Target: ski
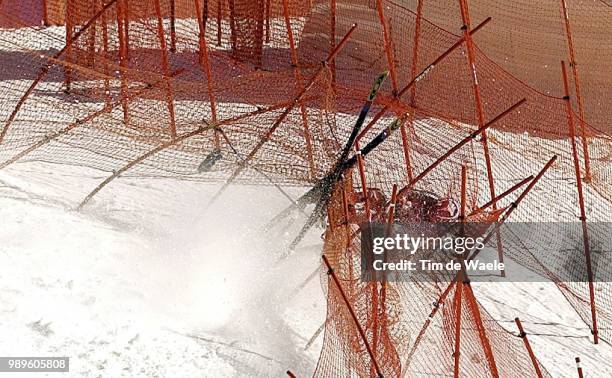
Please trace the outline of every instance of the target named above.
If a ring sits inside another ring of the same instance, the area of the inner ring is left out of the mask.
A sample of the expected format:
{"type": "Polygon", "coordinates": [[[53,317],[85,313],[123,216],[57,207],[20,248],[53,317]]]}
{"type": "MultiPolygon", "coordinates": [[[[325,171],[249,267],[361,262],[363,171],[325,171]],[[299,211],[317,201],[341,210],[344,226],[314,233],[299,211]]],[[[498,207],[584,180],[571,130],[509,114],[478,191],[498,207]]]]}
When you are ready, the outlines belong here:
{"type": "MultiPolygon", "coordinates": [[[[357,157],[356,155],[337,165],[334,171],[320,181],[318,185],[314,187],[301,198],[311,196],[319,196],[315,208],[299,233],[289,246],[288,251],[281,258],[287,257],[295,248],[314,224],[321,218],[326,207],[331,197],[333,189],[346,171],[353,167],[357,162],[357,157]]],[[[374,150],[386,140],[403,124],[403,118],[397,118],[384,130],[380,133],[362,149],[358,152],[364,157],[374,150]]]]}
{"type": "MultiPolygon", "coordinates": [[[[327,186],[334,181],[333,178],[338,174],[340,166],[345,162],[356,139],[363,125],[371,107],[378,93],[390,71],[384,70],[375,80],[371,88],[366,101],[362,107],[359,115],[339,158],[337,160],[332,171],[331,175],[329,174],[316,185],[313,189],[327,186]],[[329,183],[323,183],[326,179],[329,183]]],[[[288,207],[272,219],[264,228],[269,229],[278,221],[284,218],[297,208],[304,209],[308,203],[317,203],[322,193],[320,190],[310,190],[293,204],[288,207]]]]}

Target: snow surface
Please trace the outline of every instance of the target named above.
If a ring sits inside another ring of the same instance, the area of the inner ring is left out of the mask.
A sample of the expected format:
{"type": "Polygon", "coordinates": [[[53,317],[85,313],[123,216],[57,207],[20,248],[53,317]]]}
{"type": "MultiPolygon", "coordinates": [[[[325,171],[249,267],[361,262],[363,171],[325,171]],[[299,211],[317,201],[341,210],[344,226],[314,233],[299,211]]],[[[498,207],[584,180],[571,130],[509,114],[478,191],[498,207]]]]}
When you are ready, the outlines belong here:
{"type": "Polygon", "coordinates": [[[259,227],[289,203],[276,190],[257,187],[232,187],[213,208],[204,210],[215,186],[169,180],[143,180],[121,179],[81,212],[70,209],[102,177],[103,173],[43,163],[25,163],[0,172],[0,214],[3,226],[0,230],[0,263],[2,270],[0,285],[0,356],[71,356],[71,376],[164,376],[168,377],[223,376],[282,376],[288,368],[301,375],[312,374],[321,346],[321,337],[305,351],[307,342],[325,320],[325,303],[318,275],[298,289],[319,265],[320,238],[314,235],[316,244],[299,249],[291,260],[277,265],[276,254],[259,227]]]}
{"type": "MultiPolygon", "coordinates": [[[[278,264],[277,253],[295,232],[262,233],[261,226],[289,203],[275,188],[232,186],[211,209],[205,205],[218,186],[164,179],[121,178],[107,188],[79,213],[71,208],[106,175],[100,171],[36,162],[18,163],[0,172],[0,261],[2,276],[0,283],[0,356],[71,356],[71,376],[143,376],[185,377],[282,376],[288,368],[302,377],[313,374],[322,340],[321,334],[306,351],[305,347],[325,319],[325,300],[318,275],[307,281],[318,268],[321,249],[320,229],[314,231],[290,259],[278,264]]],[[[536,354],[554,377],[576,376],[574,357],[579,356],[588,377],[608,377],[612,371],[612,348],[606,342],[594,347],[589,338],[589,330],[551,283],[474,283],[476,294],[496,320],[515,333],[514,317],[520,315],[536,354]]],[[[289,190],[296,198],[300,189],[289,190]]]]}

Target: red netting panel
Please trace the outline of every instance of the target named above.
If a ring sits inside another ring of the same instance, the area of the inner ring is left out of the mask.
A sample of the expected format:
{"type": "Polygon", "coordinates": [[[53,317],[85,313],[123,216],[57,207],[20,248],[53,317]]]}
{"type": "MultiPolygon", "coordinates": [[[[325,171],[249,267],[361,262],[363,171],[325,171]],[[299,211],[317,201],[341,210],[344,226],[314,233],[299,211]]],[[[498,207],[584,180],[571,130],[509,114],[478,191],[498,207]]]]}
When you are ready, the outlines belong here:
{"type": "MultiPolygon", "coordinates": [[[[562,96],[563,84],[560,79],[559,60],[570,61],[562,4],[562,0],[549,0],[534,2],[526,0],[499,3],[483,0],[471,0],[468,5],[473,25],[487,17],[493,18],[486,31],[475,36],[475,40],[480,48],[494,61],[520,80],[549,95],[562,96]]],[[[612,42],[609,37],[609,26],[612,21],[612,8],[603,1],[582,1],[566,0],[571,34],[573,42],[585,109],[586,121],[610,133],[610,111],[606,94],[611,80],[608,74],[612,68],[610,60],[606,58],[612,51],[612,42]]],[[[457,0],[423,3],[423,13],[424,17],[445,29],[458,34],[462,23],[457,0]]],[[[416,13],[418,0],[408,0],[400,2],[416,13]]]]}
{"type": "MultiPolygon", "coordinates": [[[[297,81],[288,51],[286,23],[277,18],[271,27],[269,47],[259,69],[237,58],[234,52],[225,50],[231,39],[226,29],[223,35],[228,43],[210,47],[210,64],[215,82],[212,92],[208,89],[208,80],[200,58],[197,21],[184,19],[185,26],[175,25],[176,54],[167,53],[172,46],[167,19],[162,19],[162,36],[155,2],[129,3],[118,11],[115,4],[103,12],[99,3],[68,2],[68,14],[74,16],[69,25],[75,36],[92,16],[97,18],[89,28],[75,39],[60,61],[40,52],[45,44],[60,45],[63,36],[56,30],[43,31],[39,37],[30,41],[15,33],[4,34],[6,44],[13,49],[27,48],[24,42],[42,45],[29,54],[7,54],[7,65],[15,67],[28,61],[48,59],[55,65],[30,94],[7,131],[3,153],[10,161],[24,151],[12,141],[15,137],[44,147],[25,154],[27,158],[82,164],[109,171],[128,163],[163,143],[169,143],[174,126],[178,134],[189,133],[211,122],[211,97],[216,103],[216,119],[225,123],[224,130],[229,141],[220,138],[216,147],[212,131],[205,131],[175,143],[134,167],[127,175],[179,175],[185,178],[204,179],[197,171],[198,164],[215,148],[221,146],[225,156],[208,179],[221,180],[243,158],[247,157],[269,127],[277,120],[314,73],[320,71],[300,103],[306,112],[294,108],[279,126],[283,132],[271,134],[253,166],[271,174],[275,181],[305,182],[322,175],[330,166],[330,159],[337,151],[337,140],[328,136],[336,127],[335,120],[327,114],[335,101],[328,82],[329,71],[307,63],[300,71],[303,78],[297,81]],[[40,105],[50,100],[39,97],[50,83],[54,83],[53,95],[60,95],[67,114],[73,114],[62,124],[52,111],[40,112],[40,105]],[[40,121],[53,118],[53,125],[36,133],[16,128],[25,115],[36,113],[40,121]],[[305,139],[304,116],[308,122],[312,149],[309,153],[299,146],[305,139]],[[107,136],[91,130],[103,128],[107,136]],[[53,136],[52,140],[40,139],[41,135],[53,136]],[[128,47],[122,58],[122,42],[128,47]],[[236,154],[228,145],[235,145],[236,154]],[[309,165],[309,157],[313,162],[313,169],[309,165]],[[272,83],[278,88],[270,91],[272,83]],[[297,158],[303,156],[303,165],[297,158]]],[[[41,69],[43,63],[37,62],[31,70],[18,72],[20,83],[11,86],[11,100],[20,97],[41,69]]],[[[261,176],[248,171],[241,181],[267,182],[261,176]]],[[[161,15],[168,13],[168,2],[160,4],[161,15]]],[[[299,27],[293,26],[295,40],[299,39],[299,27]]]]}
{"type": "MultiPolygon", "coordinates": [[[[323,347],[315,376],[375,376],[374,364],[356,324],[362,327],[365,337],[384,376],[453,376],[457,313],[457,305],[461,302],[460,347],[459,371],[461,376],[494,376],[493,371],[497,371],[501,376],[520,377],[536,375],[533,364],[521,339],[500,327],[477,302],[469,284],[456,285],[445,282],[389,282],[384,286],[378,282],[364,282],[361,278],[360,236],[357,224],[364,214],[357,209],[361,208],[356,201],[360,196],[351,191],[351,183],[347,182],[336,190],[330,206],[330,224],[325,235],[325,253],[355,314],[352,316],[336,282],[331,277],[324,280],[327,289],[328,309],[323,347]],[[348,198],[347,206],[343,205],[344,198],[348,198]],[[461,299],[456,294],[460,287],[461,299]]],[[[539,366],[545,376],[549,376],[545,369],[539,366]]]]}

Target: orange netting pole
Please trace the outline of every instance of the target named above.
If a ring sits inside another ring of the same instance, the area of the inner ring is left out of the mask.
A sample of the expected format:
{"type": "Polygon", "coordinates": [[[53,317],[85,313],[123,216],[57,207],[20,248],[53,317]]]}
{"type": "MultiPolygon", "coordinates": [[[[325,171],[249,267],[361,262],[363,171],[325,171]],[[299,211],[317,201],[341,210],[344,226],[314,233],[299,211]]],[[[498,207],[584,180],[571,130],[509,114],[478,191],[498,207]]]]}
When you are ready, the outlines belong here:
{"type": "MultiPolygon", "coordinates": [[[[391,198],[389,205],[389,209],[387,221],[387,229],[386,233],[389,234],[393,227],[393,223],[395,219],[395,209],[397,200],[398,186],[397,184],[393,184],[391,198]]],[[[387,287],[386,272],[383,272],[381,279],[382,280],[381,287],[381,306],[382,310],[381,313],[386,314],[386,292],[387,287]]],[[[386,328],[386,323],[387,317],[383,319],[383,324],[386,328]]],[[[386,250],[385,252],[384,258],[386,261],[386,250]]]]}
{"type": "MultiPolygon", "coordinates": [[[[88,63],[91,67],[95,69],[95,65],[96,43],[96,33],[97,29],[94,23],[94,27],[90,30],[89,35],[89,45],[88,43],[89,50],[88,59],[88,63]]],[[[97,0],[94,0],[94,5],[93,3],[94,11],[94,15],[99,9],[97,0]]]]}
{"type": "Polygon", "coordinates": [[[469,217],[476,215],[483,211],[494,204],[492,203],[498,202],[524,185],[534,179],[534,175],[530,175],[504,192],[500,194],[495,198],[484,204],[473,211],[469,215],[469,217]]]}
{"type": "MultiPolygon", "coordinates": [[[[291,56],[291,60],[294,67],[294,73],[298,86],[298,90],[301,90],[303,85],[302,82],[303,81],[299,65],[298,57],[289,15],[289,7],[288,0],[282,0],[284,17],[289,41],[291,56]]],[[[314,179],[316,176],[316,169],[313,156],[311,137],[308,122],[308,116],[305,105],[301,101],[300,106],[300,112],[304,129],[304,137],[306,145],[307,158],[310,171],[310,179],[314,179]]]]}
{"type": "Polygon", "coordinates": [[[367,183],[365,172],[365,168],[364,159],[362,155],[360,147],[359,142],[355,142],[355,148],[358,166],[358,169],[362,188],[362,192],[364,197],[364,204],[366,216],[369,222],[371,220],[371,209],[369,203],[367,183]]]}
{"type": "Polygon", "coordinates": [[[328,269],[328,274],[331,275],[332,279],[339,291],[350,314],[357,328],[361,338],[365,346],[367,351],[370,356],[378,377],[383,377],[382,372],[368,341],[364,331],[341,285],[339,280],[336,275],[326,256],[323,254],[322,258],[324,262],[328,269]]]}
{"type": "MultiPolygon", "coordinates": [[[[410,147],[407,135],[406,128],[403,123],[400,128],[400,132],[403,152],[406,168],[408,182],[410,182],[413,178],[412,161],[411,163],[410,147]]],[[[411,114],[410,119],[410,124],[413,125],[413,120],[414,118],[411,114]]]]}
{"type": "Polygon", "coordinates": [[[290,378],[298,378],[289,370],[287,370],[286,373],[290,378]]]}
{"type": "Polygon", "coordinates": [[[120,66],[121,68],[119,73],[121,82],[120,87],[120,96],[122,100],[122,106],[124,118],[124,124],[129,124],[129,116],[128,99],[126,98],[127,86],[125,78],[127,63],[127,52],[128,48],[127,41],[127,36],[125,28],[124,18],[126,17],[125,8],[126,0],[120,0],[117,4],[117,22],[118,30],[117,28],[119,43],[119,54],[120,66]]]}
{"type": "Polygon", "coordinates": [[[265,38],[265,42],[268,43],[270,42],[270,23],[271,9],[270,11],[271,4],[271,0],[266,0],[265,5],[265,25],[266,31],[265,38]]]}
{"type": "MultiPolygon", "coordinates": [[[[415,24],[415,30],[413,42],[412,60],[411,69],[410,79],[416,77],[418,66],[418,51],[420,44],[420,37],[421,27],[423,8],[423,4],[424,0],[418,0],[417,6],[417,10],[415,24]]],[[[416,99],[416,87],[413,86],[411,89],[410,103],[414,106],[416,99]]]]}
{"type": "Polygon", "coordinates": [[[167,78],[166,83],[167,105],[170,118],[170,132],[173,138],[176,137],[175,108],[174,110],[174,96],[172,86],[170,79],[170,67],[167,47],[166,42],[160,3],[160,0],[155,0],[154,5],[157,18],[157,31],[160,47],[162,58],[162,67],[163,73],[167,78]]]}
{"type": "Polygon", "coordinates": [[[457,378],[459,377],[460,365],[461,325],[462,294],[463,288],[463,284],[462,280],[457,280],[455,287],[455,295],[454,299],[455,313],[455,340],[453,358],[454,356],[454,377],[457,378]]]}
{"type": "MultiPolygon", "coordinates": [[[[468,62],[469,63],[473,84],[473,89],[476,105],[479,127],[483,125],[485,121],[485,116],[480,88],[477,74],[475,58],[475,51],[473,42],[470,31],[470,19],[467,0],[459,0],[461,14],[463,25],[462,27],[464,38],[466,42],[468,62]]],[[[487,133],[484,131],[481,138],[484,151],[485,163],[486,163],[491,199],[496,197],[495,192],[493,174],[488,143],[487,137],[487,133]]]]}
{"type": "Polygon", "coordinates": [[[43,0],[42,2],[43,10],[43,25],[45,26],[49,26],[48,17],[48,8],[47,0],[43,0]]]}
{"type": "Polygon", "coordinates": [[[569,52],[570,58],[570,65],[572,69],[577,101],[579,112],[581,128],[581,137],[583,144],[583,150],[585,165],[585,181],[590,182],[591,178],[591,174],[589,153],[588,142],[586,132],[585,114],[582,100],[581,89],[577,66],[574,49],[566,0],[561,0],[561,5],[562,7],[569,52]]]}
{"type": "Polygon", "coordinates": [[[565,63],[561,61],[564,85],[564,98],[566,105],[567,115],[571,141],[573,160],[575,170],[580,212],[580,219],[582,223],[584,250],[587,267],[587,274],[589,282],[589,291],[591,312],[594,342],[596,345],[598,342],[598,335],[597,322],[593,276],[590,252],[588,229],[586,222],[587,221],[581,177],[580,166],[578,157],[575,132],[575,128],[569,92],[569,85],[565,63]]]}
{"type": "Polygon", "coordinates": [[[202,15],[201,15],[203,22],[205,32],[206,28],[209,16],[209,1],[207,0],[203,0],[203,4],[202,15]]]}
{"type": "Polygon", "coordinates": [[[528,339],[526,333],[523,328],[522,324],[519,318],[517,317],[514,319],[519,330],[519,336],[523,341],[526,349],[528,353],[538,378],[542,378],[543,376],[538,362],[532,349],[528,339]]]}
{"type": "Polygon", "coordinates": [[[124,25],[125,40],[126,48],[126,55],[127,59],[129,59],[130,33],[129,28],[130,22],[129,17],[129,5],[128,0],[124,0],[124,15],[123,19],[124,25]]]}
{"type": "MultiPolygon", "coordinates": [[[[36,78],[21,97],[6,122],[5,125],[0,134],[0,142],[1,144],[14,120],[23,105],[32,93],[36,87],[48,73],[54,62],[52,61],[46,64],[36,78]]],[[[110,2],[103,7],[96,15],[86,22],[84,26],[76,33],[72,36],[71,43],[73,43],[94,24],[99,17],[114,4],[118,0],[110,0],[110,2]]],[[[53,59],[57,59],[63,55],[71,46],[66,44],[60,51],[53,55],[53,59]]]]}
{"type": "MultiPolygon", "coordinates": [[[[71,60],[72,50],[72,36],[74,29],[73,22],[74,18],[73,11],[73,5],[71,1],[67,1],[65,7],[66,5],[66,21],[65,40],[67,48],[66,53],[66,60],[69,61],[71,60]]],[[[64,66],[64,79],[65,89],[68,93],[71,88],[71,78],[72,74],[70,66],[64,66]]]]}
{"type": "MultiPolygon", "coordinates": [[[[104,53],[104,70],[105,76],[104,82],[105,94],[105,98],[107,106],[110,106],[112,100],[111,96],[110,87],[109,73],[108,54],[109,50],[108,37],[108,29],[106,13],[102,13],[102,45],[104,53]]],[[[103,3],[103,0],[100,1],[103,3]]]]}
{"type": "Polygon", "coordinates": [[[481,344],[484,350],[487,361],[493,377],[498,378],[499,374],[495,360],[485,328],[480,314],[480,310],[477,303],[470,283],[468,281],[465,285],[469,308],[475,321],[481,344]]]}
{"type": "MultiPolygon", "coordinates": [[[[461,269],[459,278],[456,283],[454,303],[455,307],[455,344],[453,358],[454,356],[454,377],[458,378],[460,370],[460,358],[461,336],[461,318],[462,302],[463,280],[468,278],[463,276],[465,269],[461,269]]],[[[467,200],[467,167],[464,163],[461,168],[461,198],[459,219],[461,223],[465,223],[465,219],[467,200]]]]}
{"type": "MultiPolygon", "coordinates": [[[[207,87],[209,98],[211,105],[211,116],[213,125],[217,123],[217,118],[216,99],[214,93],[214,86],[212,72],[210,64],[210,60],[209,51],[206,39],[205,30],[204,16],[200,9],[199,0],[194,0],[195,4],[200,34],[199,39],[200,45],[199,49],[200,57],[200,61],[206,74],[207,80],[207,87]]],[[[220,150],[220,141],[216,129],[213,133],[214,150],[220,150]]]]}
{"type": "Polygon", "coordinates": [[[577,373],[579,378],[583,378],[583,371],[581,366],[581,362],[579,357],[576,357],[575,360],[577,369],[577,373]]]}
{"type": "Polygon", "coordinates": [[[410,364],[412,357],[416,351],[420,343],[432,320],[437,313],[440,308],[440,306],[446,299],[452,288],[455,287],[454,283],[450,283],[442,293],[436,302],[434,303],[433,308],[428,317],[421,328],[409,353],[405,362],[406,370],[410,364]]]}
{"type": "Polygon", "coordinates": [[[170,36],[171,44],[170,51],[174,53],[176,52],[176,7],[175,0],[170,0],[170,36]]]}
{"type": "MultiPolygon", "coordinates": [[[[423,6],[423,0],[418,0],[415,27],[415,31],[413,40],[412,61],[410,74],[410,78],[416,78],[418,66],[418,50],[419,46],[422,16],[423,6]]],[[[404,157],[407,171],[407,178],[409,183],[413,178],[413,173],[411,159],[411,152],[405,125],[402,125],[400,130],[404,157]]],[[[416,99],[416,87],[411,85],[410,104],[413,108],[410,114],[409,124],[411,125],[411,133],[415,133],[414,124],[415,116],[414,111],[416,99]]]]}
{"type": "MultiPolygon", "coordinates": [[[[386,272],[382,272],[380,288],[380,299],[379,297],[377,280],[373,280],[372,284],[372,288],[373,328],[373,350],[376,356],[378,348],[379,333],[381,333],[387,329],[387,314],[386,310],[387,290],[386,272]],[[381,319],[377,318],[380,313],[381,319]]],[[[391,198],[389,205],[389,210],[385,232],[387,237],[391,231],[395,215],[395,206],[397,199],[398,185],[393,184],[391,198]]],[[[383,256],[383,261],[387,261],[386,250],[383,256]]]]}
{"type": "Polygon", "coordinates": [[[217,21],[217,46],[221,46],[222,44],[222,28],[221,24],[222,18],[222,1],[224,0],[217,0],[217,15],[216,13],[217,21]]]}
{"type": "Polygon", "coordinates": [[[235,54],[237,51],[237,40],[236,29],[235,20],[236,16],[235,7],[235,0],[228,0],[229,9],[230,17],[229,21],[230,23],[230,38],[231,42],[232,50],[235,54]]]}
{"type": "MultiPolygon", "coordinates": [[[[473,41],[470,33],[471,25],[470,17],[467,0],[459,0],[460,10],[463,24],[462,28],[466,43],[468,61],[471,73],[478,120],[478,125],[481,126],[485,121],[485,115],[481,93],[478,78],[475,59],[475,50],[473,41]]],[[[492,201],[496,196],[491,158],[490,154],[487,133],[483,131],[481,139],[484,155],[490,194],[492,201]]],[[[496,235],[496,246],[498,253],[499,262],[503,264],[503,246],[501,237],[498,232],[496,235]]],[[[497,210],[497,204],[493,202],[493,210],[497,210]]],[[[501,276],[505,277],[505,272],[501,271],[501,276]]]]}
{"type": "MultiPolygon", "coordinates": [[[[330,51],[334,50],[336,46],[336,11],[337,7],[336,0],[330,0],[330,6],[331,10],[330,15],[331,19],[330,36],[330,51]]],[[[332,87],[335,93],[336,79],[336,71],[335,58],[330,61],[331,80],[332,82],[332,87]]]]}
{"type": "MultiPolygon", "coordinates": [[[[465,37],[462,37],[426,67],[403,88],[398,92],[396,97],[399,98],[405,94],[411,87],[421,80],[437,65],[461,45],[465,41],[465,37]]],[[[388,111],[392,104],[386,104],[373,118],[360,133],[357,140],[360,140],[379,119],[388,111]]],[[[492,19],[489,17],[469,32],[470,36],[474,34],[487,24],[492,19]]]]}
{"type": "Polygon", "coordinates": [[[392,49],[392,43],[388,25],[385,17],[383,9],[382,0],[377,0],[376,4],[379,18],[383,33],[384,45],[386,54],[387,62],[388,63],[392,82],[393,95],[396,96],[398,92],[398,84],[395,67],[394,56],[392,49]]]}

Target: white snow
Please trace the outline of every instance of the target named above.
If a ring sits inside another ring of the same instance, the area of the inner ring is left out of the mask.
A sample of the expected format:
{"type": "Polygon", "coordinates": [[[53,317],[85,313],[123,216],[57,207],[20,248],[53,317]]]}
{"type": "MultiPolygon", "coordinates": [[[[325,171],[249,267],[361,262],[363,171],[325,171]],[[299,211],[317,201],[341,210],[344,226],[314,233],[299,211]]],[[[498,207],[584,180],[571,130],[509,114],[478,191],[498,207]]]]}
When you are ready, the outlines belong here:
{"type": "MultiPolygon", "coordinates": [[[[101,172],[36,162],[16,164],[0,172],[0,264],[3,278],[0,282],[0,356],[70,356],[73,376],[282,376],[288,368],[301,376],[312,375],[321,345],[321,335],[307,351],[303,348],[325,319],[325,301],[318,274],[301,289],[297,289],[318,267],[322,243],[316,229],[291,259],[277,264],[277,251],[294,234],[292,230],[281,233],[262,233],[259,227],[289,203],[275,188],[231,187],[211,209],[204,207],[217,186],[171,180],[122,178],[114,182],[80,213],[70,209],[104,176],[101,172]]],[[[579,356],[588,375],[606,377],[612,369],[612,349],[606,342],[594,347],[589,338],[589,330],[551,283],[474,283],[476,294],[494,318],[510,331],[516,332],[513,317],[520,315],[536,354],[555,377],[575,375],[574,357],[579,356]]],[[[299,188],[289,191],[297,197],[299,188]]]]}
{"type": "Polygon", "coordinates": [[[211,376],[282,375],[288,368],[301,375],[313,372],[321,342],[304,351],[306,343],[324,321],[325,303],[318,276],[300,290],[295,289],[318,267],[319,246],[301,248],[287,263],[277,264],[275,251],[259,228],[288,202],[272,188],[242,187],[230,189],[215,206],[205,211],[205,205],[215,186],[169,180],[120,179],[80,213],[70,209],[100,178],[100,172],[40,163],[21,163],[0,173],[0,214],[3,225],[0,229],[0,263],[2,270],[0,285],[0,356],[71,356],[71,372],[88,376],[211,376]]]}

